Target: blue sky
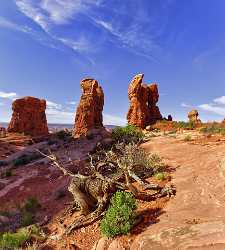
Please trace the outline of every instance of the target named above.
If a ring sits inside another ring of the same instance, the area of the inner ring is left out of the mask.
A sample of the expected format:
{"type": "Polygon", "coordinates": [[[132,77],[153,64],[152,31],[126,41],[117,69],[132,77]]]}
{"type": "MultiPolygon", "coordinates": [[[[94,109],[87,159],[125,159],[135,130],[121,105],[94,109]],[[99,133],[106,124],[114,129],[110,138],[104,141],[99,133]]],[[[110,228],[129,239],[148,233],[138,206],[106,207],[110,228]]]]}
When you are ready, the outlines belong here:
{"type": "Polygon", "coordinates": [[[0,0],[0,121],[9,121],[11,114],[11,103],[15,98],[29,95],[46,99],[48,103],[47,114],[48,122],[73,123],[75,110],[80,97],[80,80],[87,77],[91,77],[97,79],[104,89],[105,95],[104,118],[105,124],[124,124],[129,104],[127,94],[128,85],[133,76],[138,73],[145,73],[144,79],[146,83],[157,82],[161,96],[158,104],[163,115],[171,114],[175,119],[186,120],[187,112],[193,108],[198,108],[202,120],[222,120],[225,116],[225,0],[219,0],[52,0],[0,0]]]}

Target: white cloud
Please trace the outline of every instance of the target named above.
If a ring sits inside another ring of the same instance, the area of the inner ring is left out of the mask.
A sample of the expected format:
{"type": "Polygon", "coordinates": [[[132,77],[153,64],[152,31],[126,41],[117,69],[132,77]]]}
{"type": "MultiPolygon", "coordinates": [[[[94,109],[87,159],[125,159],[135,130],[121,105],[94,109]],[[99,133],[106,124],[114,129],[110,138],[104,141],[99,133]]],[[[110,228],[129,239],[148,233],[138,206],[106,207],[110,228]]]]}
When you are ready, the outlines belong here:
{"type": "Polygon", "coordinates": [[[121,126],[126,125],[127,122],[126,119],[116,116],[108,114],[103,114],[103,123],[106,125],[119,125],[121,126]]]}
{"type": "Polygon", "coordinates": [[[52,102],[47,100],[46,102],[47,104],[47,108],[50,109],[61,109],[62,107],[62,105],[60,104],[56,104],[58,103],[52,102]]]}
{"type": "Polygon", "coordinates": [[[220,104],[224,104],[225,106],[225,96],[220,96],[222,97],[219,97],[215,99],[214,98],[214,102],[220,104]]]}
{"type": "Polygon", "coordinates": [[[221,116],[225,116],[225,107],[222,107],[216,106],[213,104],[201,104],[203,105],[199,105],[199,109],[200,108],[203,110],[216,114],[221,116]]]}
{"type": "Polygon", "coordinates": [[[67,103],[67,104],[72,105],[76,105],[78,103],[75,101],[70,101],[68,102],[67,103]]]}
{"type": "Polygon", "coordinates": [[[18,96],[15,92],[11,92],[7,93],[8,92],[1,92],[0,90],[0,98],[8,99],[13,100],[18,96]]]}
{"type": "Polygon", "coordinates": [[[192,106],[183,102],[182,104],[181,102],[181,107],[188,108],[192,108],[192,106]]]}
{"type": "Polygon", "coordinates": [[[222,97],[215,98],[212,103],[208,103],[199,105],[199,109],[200,108],[205,111],[213,113],[217,115],[223,116],[224,118],[225,114],[225,96],[220,96],[222,97]]]}
{"type": "Polygon", "coordinates": [[[53,123],[66,124],[72,124],[74,119],[74,113],[72,112],[67,112],[63,110],[59,110],[52,108],[47,108],[46,111],[46,113],[48,120],[49,123],[53,123]]]}

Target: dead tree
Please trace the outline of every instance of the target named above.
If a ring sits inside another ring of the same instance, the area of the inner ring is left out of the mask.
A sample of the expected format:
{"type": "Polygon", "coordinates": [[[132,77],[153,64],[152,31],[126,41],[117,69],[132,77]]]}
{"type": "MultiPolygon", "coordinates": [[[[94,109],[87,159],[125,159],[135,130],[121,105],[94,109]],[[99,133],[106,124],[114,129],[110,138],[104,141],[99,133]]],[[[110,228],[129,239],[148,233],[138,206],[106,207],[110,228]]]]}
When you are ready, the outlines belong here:
{"type": "MultiPolygon", "coordinates": [[[[49,156],[39,151],[44,156],[50,159],[52,163],[66,175],[71,177],[71,181],[68,190],[73,196],[73,204],[69,211],[72,212],[79,207],[80,210],[83,216],[82,216],[71,223],[65,230],[65,234],[70,234],[73,229],[89,225],[104,215],[104,212],[113,193],[122,189],[133,193],[136,198],[139,198],[140,191],[133,185],[134,181],[138,182],[144,189],[152,189],[156,191],[153,198],[160,197],[166,195],[173,195],[175,191],[173,187],[166,187],[162,188],[158,185],[149,183],[135,173],[135,162],[139,164],[151,164],[145,162],[141,163],[141,159],[145,159],[139,154],[140,160],[130,159],[128,158],[135,152],[131,152],[136,149],[134,145],[130,145],[125,150],[133,149],[130,152],[125,152],[124,156],[118,155],[112,151],[106,152],[104,160],[102,160],[98,157],[97,161],[94,161],[92,156],[89,154],[90,162],[91,174],[87,176],[79,174],[74,174],[65,169],[60,162],[56,155],[49,152],[49,156]],[[102,169],[107,168],[116,171],[110,176],[105,175],[102,169]]],[[[141,155],[144,152],[140,151],[141,155]]]]}

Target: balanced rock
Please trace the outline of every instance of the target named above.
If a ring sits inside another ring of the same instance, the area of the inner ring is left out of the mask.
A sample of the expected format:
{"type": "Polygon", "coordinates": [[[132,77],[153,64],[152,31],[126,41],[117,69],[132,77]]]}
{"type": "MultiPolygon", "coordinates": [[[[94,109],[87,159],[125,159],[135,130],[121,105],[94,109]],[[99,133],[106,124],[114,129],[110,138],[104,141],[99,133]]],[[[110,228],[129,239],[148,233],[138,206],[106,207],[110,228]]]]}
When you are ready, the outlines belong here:
{"type": "Polygon", "coordinates": [[[48,135],[48,129],[46,116],[45,112],[46,108],[46,102],[45,100],[41,100],[37,98],[28,96],[20,99],[15,100],[12,105],[13,114],[10,123],[8,127],[8,132],[24,133],[33,136],[43,136],[48,135]]]}
{"type": "Polygon", "coordinates": [[[141,128],[144,128],[149,125],[154,123],[158,120],[162,120],[162,116],[157,105],[155,104],[158,102],[159,96],[157,84],[149,84],[151,85],[143,84],[142,82],[144,75],[145,74],[137,74],[132,80],[129,86],[128,91],[128,97],[130,101],[130,105],[129,110],[127,115],[127,119],[129,124],[134,125],[141,128]]]}
{"type": "Polygon", "coordinates": [[[201,123],[201,120],[198,118],[199,114],[197,110],[193,110],[188,113],[189,122],[196,123],[201,123]]]}
{"type": "Polygon", "coordinates": [[[104,95],[103,91],[101,87],[95,79],[85,79],[81,81],[81,88],[83,92],[81,97],[80,102],[77,108],[75,121],[75,125],[73,133],[74,137],[78,137],[82,135],[87,135],[87,132],[93,129],[103,128],[103,119],[102,114],[104,103],[104,95]]]}

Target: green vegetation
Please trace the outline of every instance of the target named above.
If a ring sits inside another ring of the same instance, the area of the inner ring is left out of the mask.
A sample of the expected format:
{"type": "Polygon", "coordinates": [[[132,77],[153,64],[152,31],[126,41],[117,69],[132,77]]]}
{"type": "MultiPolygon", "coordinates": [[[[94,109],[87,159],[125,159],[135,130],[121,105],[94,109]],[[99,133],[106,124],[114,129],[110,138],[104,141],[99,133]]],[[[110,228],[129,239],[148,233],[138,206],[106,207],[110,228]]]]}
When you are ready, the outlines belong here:
{"type": "Polygon", "coordinates": [[[110,205],[106,213],[106,214],[101,223],[101,230],[102,234],[108,237],[115,237],[116,235],[125,234],[129,233],[132,228],[134,225],[136,217],[136,210],[137,206],[136,201],[134,197],[131,193],[127,193],[127,192],[122,191],[120,192],[116,192],[113,196],[110,202],[110,205]]]}
{"type": "Polygon", "coordinates": [[[156,179],[159,180],[163,181],[164,180],[167,178],[166,174],[163,172],[159,172],[155,174],[156,179]]]}
{"type": "Polygon", "coordinates": [[[187,142],[192,140],[192,139],[191,135],[187,135],[186,137],[185,135],[184,141],[188,141],[187,142]]]}
{"type": "Polygon", "coordinates": [[[207,124],[203,127],[200,130],[200,132],[207,134],[220,134],[225,135],[225,125],[223,125],[219,123],[210,123],[212,124],[207,124]]]}
{"type": "Polygon", "coordinates": [[[33,225],[32,227],[28,228],[23,228],[14,233],[10,233],[10,232],[2,234],[0,234],[0,249],[3,250],[8,250],[12,249],[16,250],[20,248],[19,247],[23,246],[25,243],[26,242],[30,240],[32,235],[40,235],[40,230],[37,226],[33,225]]]}
{"type": "Polygon", "coordinates": [[[61,130],[57,132],[56,135],[57,139],[65,141],[68,140],[72,139],[72,135],[70,131],[66,130],[61,130]]]}
{"type": "Polygon", "coordinates": [[[1,178],[7,178],[12,176],[13,175],[12,170],[8,169],[9,170],[5,170],[1,175],[0,174],[1,178]]]}
{"type": "Polygon", "coordinates": [[[33,224],[34,222],[34,215],[30,212],[26,211],[22,211],[22,218],[21,223],[22,227],[25,227],[33,224]]]}
{"type": "Polygon", "coordinates": [[[144,136],[144,135],[140,129],[133,125],[128,125],[124,127],[117,127],[112,130],[112,138],[117,142],[122,142],[126,143],[133,142],[137,143],[143,140],[144,136]]]}
{"type": "Polygon", "coordinates": [[[20,209],[22,216],[22,222],[21,220],[22,226],[28,226],[34,223],[34,216],[37,211],[41,206],[37,199],[33,197],[29,197],[31,198],[28,198],[20,209]]]}
{"type": "Polygon", "coordinates": [[[191,122],[186,122],[182,121],[176,122],[174,120],[173,125],[175,128],[180,128],[189,130],[193,130],[196,126],[195,127],[195,123],[191,122]]]}
{"type": "Polygon", "coordinates": [[[25,165],[29,163],[42,157],[39,153],[34,153],[30,154],[25,154],[19,157],[13,161],[13,164],[15,167],[25,165]]]}

